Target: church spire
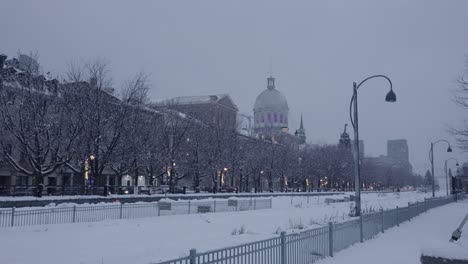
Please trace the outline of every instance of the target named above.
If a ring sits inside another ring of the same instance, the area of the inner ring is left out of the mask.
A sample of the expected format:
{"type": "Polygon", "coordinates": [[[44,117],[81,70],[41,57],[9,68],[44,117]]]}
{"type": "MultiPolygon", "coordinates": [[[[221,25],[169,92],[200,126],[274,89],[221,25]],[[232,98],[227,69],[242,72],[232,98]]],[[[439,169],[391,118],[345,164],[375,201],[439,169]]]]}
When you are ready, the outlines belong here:
{"type": "Polygon", "coordinates": [[[300,127],[296,132],[295,134],[298,136],[300,143],[301,144],[305,144],[306,140],[305,130],[303,124],[303,117],[301,112],[301,116],[300,127]]]}
{"type": "Polygon", "coordinates": [[[343,148],[350,149],[351,147],[351,142],[350,137],[346,130],[348,125],[346,123],[344,126],[344,130],[340,137],[339,144],[339,146],[343,148]]]}

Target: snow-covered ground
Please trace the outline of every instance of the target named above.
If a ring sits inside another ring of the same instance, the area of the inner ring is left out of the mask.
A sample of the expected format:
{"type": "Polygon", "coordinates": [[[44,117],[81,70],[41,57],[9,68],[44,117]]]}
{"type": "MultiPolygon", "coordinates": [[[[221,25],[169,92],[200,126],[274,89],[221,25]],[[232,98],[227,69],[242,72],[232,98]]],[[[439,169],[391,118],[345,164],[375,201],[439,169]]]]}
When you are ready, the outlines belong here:
{"type": "Polygon", "coordinates": [[[465,227],[461,239],[454,243],[449,242],[452,233],[458,226],[463,218],[468,212],[468,199],[457,203],[453,203],[437,208],[431,210],[416,217],[409,222],[402,223],[400,227],[387,230],[384,234],[379,234],[375,239],[369,240],[361,244],[357,244],[343,251],[336,253],[334,257],[322,260],[317,264],[347,264],[351,263],[370,264],[378,263],[383,264],[408,263],[420,263],[419,259],[422,252],[427,255],[442,256],[448,258],[468,259],[468,227],[465,227]]]}
{"type": "MultiPolygon", "coordinates": [[[[325,198],[340,198],[335,195],[327,197],[273,197],[273,209],[254,211],[231,212],[195,215],[175,215],[160,217],[125,220],[110,220],[102,222],[51,225],[45,226],[18,227],[0,230],[0,263],[28,263],[35,262],[52,264],[57,263],[73,263],[88,264],[93,263],[133,264],[157,262],[187,255],[190,248],[196,248],[198,252],[230,246],[277,236],[281,231],[296,232],[301,229],[317,227],[326,224],[330,221],[339,222],[349,219],[348,215],[352,202],[325,204],[325,198]]],[[[406,193],[362,194],[362,209],[368,211],[406,206],[410,202],[422,201],[425,197],[429,197],[431,193],[405,192],[406,193]]]]}

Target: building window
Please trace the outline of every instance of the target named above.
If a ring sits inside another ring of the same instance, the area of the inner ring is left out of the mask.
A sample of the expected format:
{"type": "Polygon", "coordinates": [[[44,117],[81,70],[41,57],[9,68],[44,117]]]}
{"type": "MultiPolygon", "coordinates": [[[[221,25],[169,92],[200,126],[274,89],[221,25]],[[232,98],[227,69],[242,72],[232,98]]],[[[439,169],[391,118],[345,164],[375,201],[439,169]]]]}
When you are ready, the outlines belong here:
{"type": "Polygon", "coordinates": [[[271,113],[268,113],[268,123],[271,123],[271,113]]]}
{"type": "Polygon", "coordinates": [[[261,118],[261,122],[264,123],[264,115],[262,113],[261,118]]]}
{"type": "Polygon", "coordinates": [[[283,123],[283,115],[281,112],[280,117],[280,123],[283,123]]]}
{"type": "Polygon", "coordinates": [[[16,185],[21,186],[29,185],[28,184],[28,177],[26,176],[16,176],[16,185]]]}
{"type": "Polygon", "coordinates": [[[274,122],[277,123],[278,121],[277,117],[277,113],[274,113],[274,122]]]}

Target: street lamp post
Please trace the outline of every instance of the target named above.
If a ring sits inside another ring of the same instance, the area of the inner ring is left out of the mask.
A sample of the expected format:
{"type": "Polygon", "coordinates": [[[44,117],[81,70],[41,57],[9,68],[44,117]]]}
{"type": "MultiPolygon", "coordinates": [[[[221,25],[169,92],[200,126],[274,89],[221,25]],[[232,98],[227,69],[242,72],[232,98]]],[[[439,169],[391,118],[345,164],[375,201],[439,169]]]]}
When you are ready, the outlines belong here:
{"type": "Polygon", "coordinates": [[[445,161],[445,165],[444,169],[445,167],[446,181],[446,194],[448,197],[449,193],[449,184],[448,173],[448,169],[447,164],[449,160],[453,160],[456,161],[456,165],[458,168],[459,164],[459,163],[457,159],[455,158],[450,158],[446,160],[445,161]]]}
{"type": "Polygon", "coordinates": [[[298,166],[299,164],[298,173],[298,178],[299,178],[296,182],[295,188],[296,186],[296,190],[298,193],[299,189],[298,182],[301,181],[302,181],[303,174],[302,173],[302,157],[299,157],[298,160],[298,166]]]}
{"type": "Polygon", "coordinates": [[[355,184],[355,215],[358,216],[361,214],[361,198],[360,173],[359,140],[358,117],[357,91],[362,84],[370,79],[379,77],[385,79],[389,82],[390,86],[390,90],[385,97],[385,101],[390,102],[396,102],[396,96],[392,88],[392,82],[387,76],[383,75],[373,75],[361,81],[358,85],[354,82],[353,85],[353,95],[351,99],[350,106],[350,118],[354,131],[354,158],[355,184]]]}
{"type": "Polygon", "coordinates": [[[442,140],[438,140],[435,142],[431,142],[430,152],[429,155],[429,159],[431,163],[432,182],[432,196],[434,199],[435,195],[435,183],[434,166],[434,160],[433,153],[434,145],[440,142],[445,142],[449,145],[448,146],[447,152],[452,152],[452,149],[449,142],[447,140],[441,139],[442,140]]]}

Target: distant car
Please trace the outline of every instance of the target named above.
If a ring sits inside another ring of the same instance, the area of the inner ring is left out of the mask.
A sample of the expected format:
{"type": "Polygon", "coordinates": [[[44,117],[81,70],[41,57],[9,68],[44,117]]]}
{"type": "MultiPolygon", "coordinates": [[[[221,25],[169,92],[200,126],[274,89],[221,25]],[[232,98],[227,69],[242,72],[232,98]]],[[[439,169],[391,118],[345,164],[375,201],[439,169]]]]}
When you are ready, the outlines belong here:
{"type": "Polygon", "coordinates": [[[129,186],[121,186],[119,189],[119,194],[131,194],[133,189],[133,187],[129,186]]]}
{"type": "Polygon", "coordinates": [[[169,191],[169,186],[167,185],[161,185],[157,186],[153,186],[151,190],[152,194],[164,194],[169,191]]]}
{"type": "Polygon", "coordinates": [[[151,194],[151,190],[150,188],[152,187],[148,186],[138,186],[138,193],[141,194],[146,194],[150,195],[151,194]]]}
{"type": "Polygon", "coordinates": [[[226,187],[222,187],[220,191],[222,193],[232,193],[237,192],[238,188],[237,190],[237,187],[233,187],[227,186],[226,187]]]}
{"type": "Polygon", "coordinates": [[[186,187],[175,186],[174,189],[174,193],[178,193],[185,194],[186,190],[186,187]]]}

